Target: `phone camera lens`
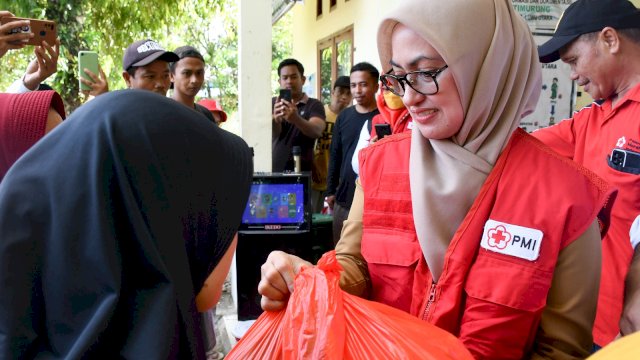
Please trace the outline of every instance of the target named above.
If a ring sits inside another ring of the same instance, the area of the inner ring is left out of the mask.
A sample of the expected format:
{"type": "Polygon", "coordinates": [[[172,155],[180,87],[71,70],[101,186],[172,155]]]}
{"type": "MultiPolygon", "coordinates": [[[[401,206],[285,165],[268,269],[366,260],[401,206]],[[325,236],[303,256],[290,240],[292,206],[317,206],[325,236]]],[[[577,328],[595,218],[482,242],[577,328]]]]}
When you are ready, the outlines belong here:
{"type": "Polygon", "coordinates": [[[40,36],[44,37],[46,35],[46,31],[43,30],[39,32],[40,36]]]}
{"type": "Polygon", "coordinates": [[[618,151],[614,151],[612,155],[612,159],[611,160],[614,165],[621,166],[623,163],[624,155],[623,153],[618,151]]]}

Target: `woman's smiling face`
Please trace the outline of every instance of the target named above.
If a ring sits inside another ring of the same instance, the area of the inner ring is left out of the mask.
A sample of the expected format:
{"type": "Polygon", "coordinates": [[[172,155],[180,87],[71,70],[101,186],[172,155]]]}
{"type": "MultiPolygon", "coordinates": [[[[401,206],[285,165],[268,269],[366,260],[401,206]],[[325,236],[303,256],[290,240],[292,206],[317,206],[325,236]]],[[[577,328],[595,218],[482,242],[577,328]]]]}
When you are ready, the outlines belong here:
{"type": "MultiPolygon", "coordinates": [[[[405,105],[411,114],[414,124],[424,137],[430,139],[444,139],[452,137],[460,130],[464,119],[464,115],[461,100],[450,68],[447,68],[436,77],[439,87],[438,93],[431,95],[424,95],[417,92],[405,84],[405,92],[402,98],[405,105]]],[[[441,56],[428,41],[423,38],[414,31],[403,24],[397,24],[392,34],[391,41],[391,63],[394,75],[401,76],[409,72],[422,70],[433,71],[447,65],[441,56]]]]}

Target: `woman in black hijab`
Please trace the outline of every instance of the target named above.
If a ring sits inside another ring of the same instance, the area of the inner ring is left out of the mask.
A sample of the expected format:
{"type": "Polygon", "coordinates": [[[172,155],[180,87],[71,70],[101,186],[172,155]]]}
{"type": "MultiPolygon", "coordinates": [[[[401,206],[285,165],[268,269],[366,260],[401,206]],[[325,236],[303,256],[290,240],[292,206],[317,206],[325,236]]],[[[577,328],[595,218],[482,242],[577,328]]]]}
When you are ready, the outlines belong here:
{"type": "Polygon", "coordinates": [[[235,236],[248,195],[252,174],[252,156],[246,143],[239,137],[211,125],[204,117],[172,100],[149,92],[129,90],[104,95],[81,107],[55,131],[32,148],[13,166],[0,185],[0,358],[67,358],[198,359],[205,357],[199,310],[204,310],[216,301],[235,246],[235,236]]]}

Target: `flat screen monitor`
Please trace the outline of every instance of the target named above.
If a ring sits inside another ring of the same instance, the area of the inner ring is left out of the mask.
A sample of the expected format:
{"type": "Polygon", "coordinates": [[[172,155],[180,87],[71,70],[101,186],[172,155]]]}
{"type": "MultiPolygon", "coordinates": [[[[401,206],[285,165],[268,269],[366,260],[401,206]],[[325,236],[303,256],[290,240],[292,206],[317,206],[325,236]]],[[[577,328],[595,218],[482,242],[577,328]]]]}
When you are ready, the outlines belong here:
{"type": "Polygon", "coordinates": [[[310,230],[311,217],[310,194],[309,189],[310,175],[307,171],[302,173],[258,173],[254,175],[248,202],[243,213],[240,231],[246,233],[293,233],[306,232],[310,230]]]}

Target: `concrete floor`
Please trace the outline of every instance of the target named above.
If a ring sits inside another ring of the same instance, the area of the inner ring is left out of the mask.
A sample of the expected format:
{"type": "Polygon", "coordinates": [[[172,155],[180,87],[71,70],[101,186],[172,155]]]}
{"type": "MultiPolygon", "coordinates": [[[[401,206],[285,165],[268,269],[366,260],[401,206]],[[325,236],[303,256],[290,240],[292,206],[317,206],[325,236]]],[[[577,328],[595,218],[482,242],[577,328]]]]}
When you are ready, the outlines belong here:
{"type": "MultiPolygon", "coordinates": [[[[230,333],[237,320],[237,313],[231,292],[231,281],[228,277],[223,286],[223,293],[216,307],[216,313],[214,318],[216,337],[216,345],[215,350],[225,356],[229,353],[231,349],[236,343],[235,337],[230,333]]],[[[220,359],[220,357],[211,357],[207,360],[215,360],[220,359]]]]}

